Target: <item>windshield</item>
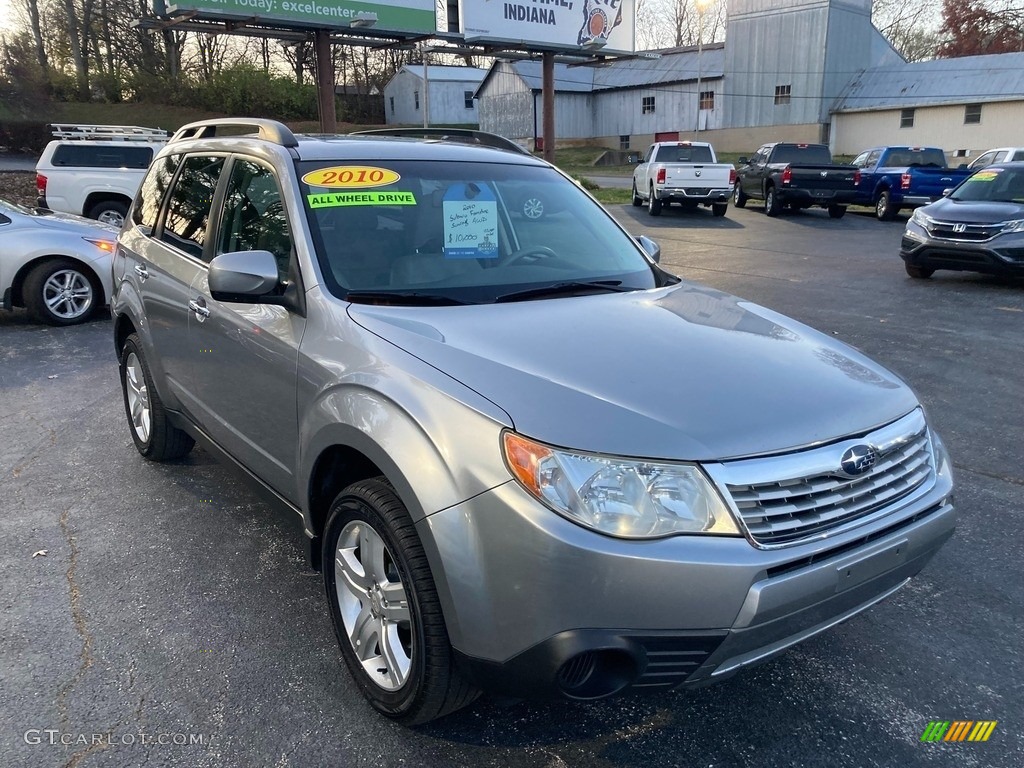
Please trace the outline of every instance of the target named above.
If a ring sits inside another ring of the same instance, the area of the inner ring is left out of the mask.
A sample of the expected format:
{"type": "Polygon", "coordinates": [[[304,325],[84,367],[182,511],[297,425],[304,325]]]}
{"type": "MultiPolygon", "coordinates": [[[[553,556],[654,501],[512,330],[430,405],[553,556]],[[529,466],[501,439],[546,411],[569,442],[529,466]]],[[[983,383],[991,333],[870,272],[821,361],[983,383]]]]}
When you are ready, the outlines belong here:
{"type": "Polygon", "coordinates": [[[811,165],[827,165],[832,163],[830,152],[824,145],[778,145],[770,162],[775,163],[800,164],[811,165]]]}
{"type": "Polygon", "coordinates": [[[487,303],[506,299],[512,294],[543,298],[532,290],[549,286],[565,291],[566,284],[599,283],[603,289],[645,289],[659,286],[663,273],[652,268],[637,244],[584,192],[551,168],[507,164],[407,161],[351,163],[321,161],[299,163],[303,194],[317,253],[329,291],[340,297],[378,302],[405,296],[405,303],[487,303]]]}
{"type": "Polygon", "coordinates": [[[953,200],[1024,203],[1024,169],[991,166],[977,172],[961,184],[950,196],[953,200]]]}

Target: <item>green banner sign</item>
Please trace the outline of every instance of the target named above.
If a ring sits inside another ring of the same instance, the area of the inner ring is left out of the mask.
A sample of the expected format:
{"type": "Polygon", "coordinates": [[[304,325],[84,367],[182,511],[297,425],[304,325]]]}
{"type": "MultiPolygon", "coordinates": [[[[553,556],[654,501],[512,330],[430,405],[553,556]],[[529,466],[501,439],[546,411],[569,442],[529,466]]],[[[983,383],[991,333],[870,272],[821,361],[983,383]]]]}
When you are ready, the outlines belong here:
{"type": "Polygon", "coordinates": [[[195,11],[197,18],[244,18],[275,24],[322,28],[348,28],[355,21],[364,26],[375,14],[376,18],[371,27],[375,30],[429,33],[436,30],[436,24],[434,0],[390,0],[387,4],[349,0],[182,0],[178,2],[167,1],[168,14],[172,16],[195,11]]]}

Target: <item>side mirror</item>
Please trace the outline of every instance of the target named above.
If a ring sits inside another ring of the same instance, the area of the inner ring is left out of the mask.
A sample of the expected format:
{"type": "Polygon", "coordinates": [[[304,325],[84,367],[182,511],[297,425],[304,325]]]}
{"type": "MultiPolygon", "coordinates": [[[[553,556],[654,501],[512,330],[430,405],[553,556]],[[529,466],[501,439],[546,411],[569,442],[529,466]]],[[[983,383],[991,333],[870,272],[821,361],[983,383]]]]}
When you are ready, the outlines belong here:
{"type": "Polygon", "coordinates": [[[953,188],[944,188],[942,192],[942,197],[947,197],[953,192],[953,188]]]}
{"type": "Polygon", "coordinates": [[[660,263],[661,248],[658,243],[644,235],[640,235],[635,237],[639,244],[655,263],[660,263]]]}
{"type": "Polygon", "coordinates": [[[279,278],[277,260],[271,252],[263,250],[254,250],[225,253],[214,258],[210,263],[208,280],[211,296],[218,301],[250,303],[256,303],[260,298],[268,295],[279,286],[279,278]]]}
{"type": "Polygon", "coordinates": [[[744,165],[749,163],[749,159],[745,156],[740,156],[738,160],[738,164],[744,165]]]}

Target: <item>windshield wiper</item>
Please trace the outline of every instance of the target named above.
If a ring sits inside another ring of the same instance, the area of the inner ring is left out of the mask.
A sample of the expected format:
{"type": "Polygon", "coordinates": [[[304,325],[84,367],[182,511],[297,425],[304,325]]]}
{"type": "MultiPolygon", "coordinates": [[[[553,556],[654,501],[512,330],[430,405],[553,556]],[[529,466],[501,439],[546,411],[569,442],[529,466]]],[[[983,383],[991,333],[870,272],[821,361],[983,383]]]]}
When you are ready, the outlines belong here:
{"type": "Polygon", "coordinates": [[[349,291],[344,298],[350,302],[359,303],[385,305],[402,305],[443,306],[466,305],[471,303],[448,295],[424,293],[415,291],[349,291]]]}
{"type": "Polygon", "coordinates": [[[577,293],[584,291],[629,292],[635,289],[627,287],[621,287],[622,280],[606,280],[604,281],[566,281],[540,287],[521,290],[500,295],[495,299],[495,303],[525,300],[536,298],[551,297],[577,293]]]}

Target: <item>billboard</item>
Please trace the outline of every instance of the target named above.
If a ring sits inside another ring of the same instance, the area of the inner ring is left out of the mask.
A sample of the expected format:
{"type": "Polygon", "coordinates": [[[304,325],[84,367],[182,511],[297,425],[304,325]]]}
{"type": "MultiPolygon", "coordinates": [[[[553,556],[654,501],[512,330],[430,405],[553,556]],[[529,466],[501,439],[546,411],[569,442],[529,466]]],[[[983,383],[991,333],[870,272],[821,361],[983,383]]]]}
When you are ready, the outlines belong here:
{"type": "Polygon", "coordinates": [[[359,2],[355,0],[166,0],[168,15],[173,16],[195,11],[197,18],[226,19],[242,18],[279,26],[298,26],[318,28],[370,27],[368,21],[374,17],[373,30],[425,33],[436,32],[435,0],[388,0],[384,2],[359,2]]]}
{"type": "Polygon", "coordinates": [[[466,41],[494,41],[530,44],[559,49],[584,49],[606,53],[635,53],[635,0],[467,0],[460,4],[461,28],[466,41]]]}

